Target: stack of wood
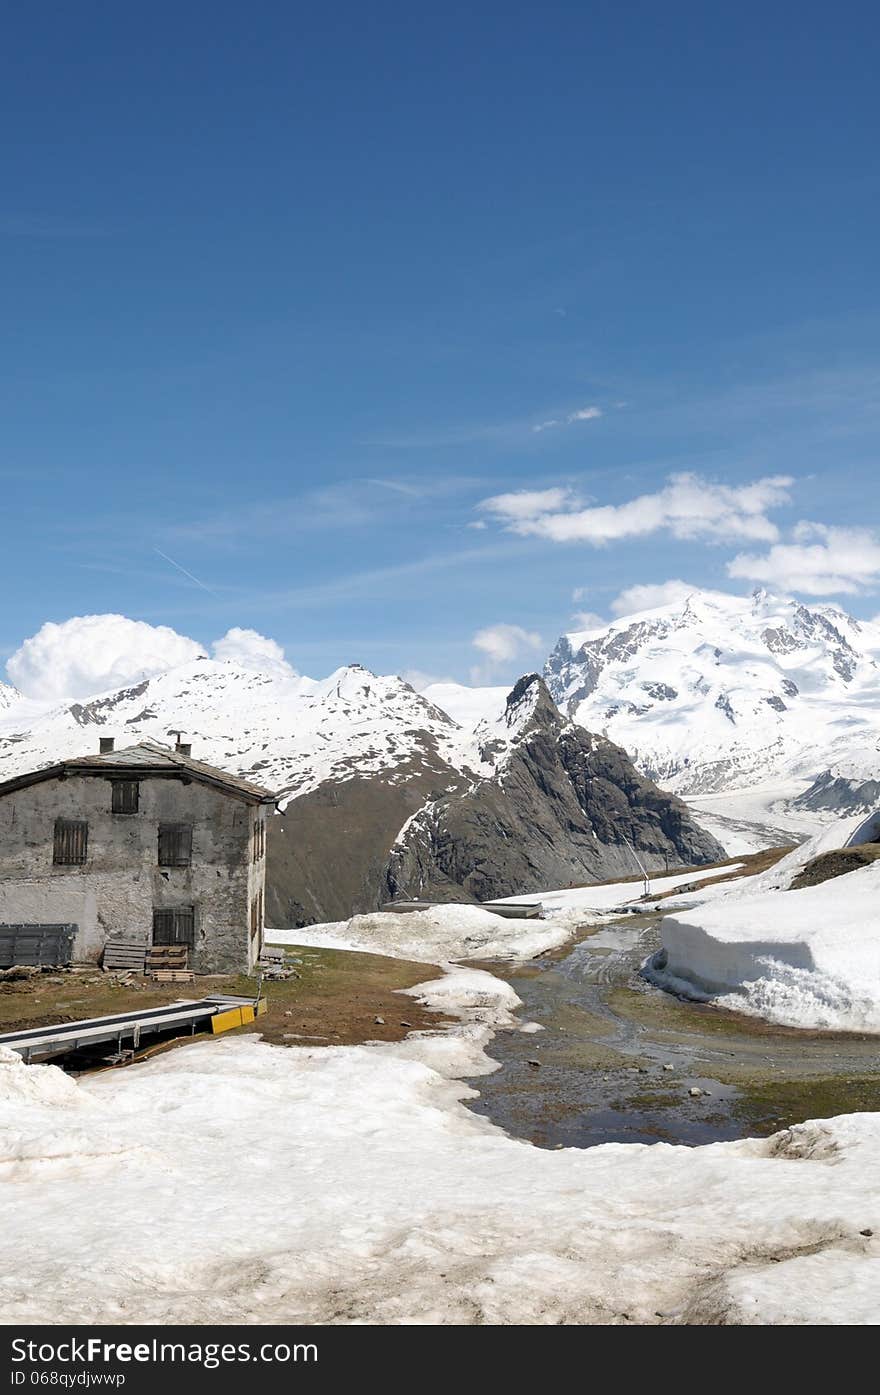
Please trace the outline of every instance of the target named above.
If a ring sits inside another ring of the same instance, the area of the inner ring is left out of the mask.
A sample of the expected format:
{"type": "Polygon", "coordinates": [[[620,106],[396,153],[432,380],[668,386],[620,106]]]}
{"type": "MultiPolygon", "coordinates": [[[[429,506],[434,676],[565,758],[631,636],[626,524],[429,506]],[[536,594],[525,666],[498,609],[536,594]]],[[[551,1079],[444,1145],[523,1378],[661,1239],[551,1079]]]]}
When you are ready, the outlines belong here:
{"type": "Polygon", "coordinates": [[[172,946],[150,946],[147,957],[147,973],[153,981],[162,983],[177,982],[194,982],[194,973],[188,966],[188,949],[186,945],[176,945],[172,946]]]}

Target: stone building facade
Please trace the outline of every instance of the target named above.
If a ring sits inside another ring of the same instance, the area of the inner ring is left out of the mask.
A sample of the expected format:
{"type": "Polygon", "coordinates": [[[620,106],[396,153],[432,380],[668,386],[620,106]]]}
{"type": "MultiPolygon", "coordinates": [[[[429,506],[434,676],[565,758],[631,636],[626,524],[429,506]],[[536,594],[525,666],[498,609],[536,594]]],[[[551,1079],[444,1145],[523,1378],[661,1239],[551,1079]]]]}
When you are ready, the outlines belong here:
{"type": "Polygon", "coordinates": [[[0,783],[0,924],[72,924],[76,926],[75,960],[99,962],[106,940],[115,935],[142,939],[144,944],[187,944],[190,966],[197,972],[251,971],[262,947],[265,882],[266,819],[276,805],[271,792],[191,758],[187,745],[171,749],[149,741],[117,752],[106,738],[99,755],[64,762],[0,783]]]}

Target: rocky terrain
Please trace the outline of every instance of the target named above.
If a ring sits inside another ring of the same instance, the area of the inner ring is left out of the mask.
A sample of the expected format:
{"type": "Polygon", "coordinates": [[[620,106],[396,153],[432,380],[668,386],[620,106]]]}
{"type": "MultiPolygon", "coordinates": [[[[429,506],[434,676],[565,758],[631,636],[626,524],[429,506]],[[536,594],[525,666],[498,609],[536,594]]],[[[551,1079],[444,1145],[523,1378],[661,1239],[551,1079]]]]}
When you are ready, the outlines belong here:
{"type": "Polygon", "coordinates": [[[401,833],[391,856],[388,879],[389,891],[445,898],[465,895],[481,900],[639,873],[639,860],[650,869],[710,862],[725,856],[720,844],[697,826],[684,804],[638,774],[624,750],[563,717],[538,674],[521,678],[510,694],[500,718],[476,728],[482,759],[495,764],[492,775],[428,802],[401,833]]]}

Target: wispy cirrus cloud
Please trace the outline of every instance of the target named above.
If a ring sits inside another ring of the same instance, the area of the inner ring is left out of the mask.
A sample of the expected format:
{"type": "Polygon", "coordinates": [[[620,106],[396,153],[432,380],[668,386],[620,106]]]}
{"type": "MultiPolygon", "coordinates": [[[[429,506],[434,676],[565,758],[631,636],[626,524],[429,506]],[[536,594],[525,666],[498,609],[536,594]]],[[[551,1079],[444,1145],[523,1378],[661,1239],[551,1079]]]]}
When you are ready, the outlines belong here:
{"type": "Polygon", "coordinates": [[[471,477],[444,474],[441,478],[365,477],[340,480],[287,497],[268,499],[235,509],[229,508],[170,523],[166,529],[168,538],[211,544],[232,545],[258,537],[373,527],[379,521],[386,520],[391,512],[407,514],[432,505],[479,483],[471,477]]]}
{"type": "MultiPolygon", "coordinates": [[[[534,415],[517,417],[512,419],[433,428],[367,438],[362,444],[399,449],[435,448],[462,445],[523,442],[546,431],[600,419],[605,414],[599,405],[589,405],[535,421],[534,415]]],[[[617,401],[614,408],[621,408],[627,404],[617,401]]]]}
{"type": "Polygon", "coordinates": [[[547,430],[571,425],[581,422],[598,419],[603,415],[602,410],[597,406],[589,406],[568,413],[558,418],[550,418],[533,425],[532,429],[533,433],[540,433],[547,430]]]}
{"type": "Polygon", "coordinates": [[[742,540],[775,543],[780,531],[767,512],[789,502],[793,477],[781,475],[766,477],[748,484],[732,486],[711,481],[691,472],[670,475],[662,490],[637,497],[622,504],[602,505],[587,503],[571,488],[511,492],[484,499],[478,507],[507,531],[524,536],[541,537],[557,543],[584,542],[596,546],[666,531],[677,540],[719,542],[742,540]]]}

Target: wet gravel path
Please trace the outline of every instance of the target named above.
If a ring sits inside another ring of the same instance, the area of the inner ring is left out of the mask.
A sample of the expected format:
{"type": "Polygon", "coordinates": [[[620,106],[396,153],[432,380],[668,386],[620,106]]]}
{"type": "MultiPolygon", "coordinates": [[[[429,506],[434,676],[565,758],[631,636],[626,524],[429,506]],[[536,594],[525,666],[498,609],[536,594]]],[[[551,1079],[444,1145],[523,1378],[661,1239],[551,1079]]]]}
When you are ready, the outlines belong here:
{"type": "Polygon", "coordinates": [[[468,1105],[511,1133],[544,1147],[587,1146],[609,1142],[664,1142],[694,1145],[752,1135],[764,1135],[805,1119],[880,1107],[880,1038],[782,1029],[704,1005],[683,1002],[641,980],[638,967],[659,946],[659,916],[626,916],[587,934],[574,947],[515,968],[491,964],[492,971],[512,984],[524,1003],[520,1021],[541,1024],[542,1032],[499,1032],[489,1050],[501,1069],[471,1082],[481,1095],[468,1105]]]}

